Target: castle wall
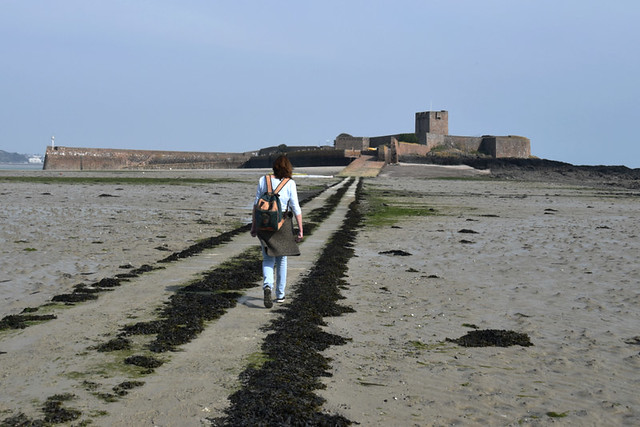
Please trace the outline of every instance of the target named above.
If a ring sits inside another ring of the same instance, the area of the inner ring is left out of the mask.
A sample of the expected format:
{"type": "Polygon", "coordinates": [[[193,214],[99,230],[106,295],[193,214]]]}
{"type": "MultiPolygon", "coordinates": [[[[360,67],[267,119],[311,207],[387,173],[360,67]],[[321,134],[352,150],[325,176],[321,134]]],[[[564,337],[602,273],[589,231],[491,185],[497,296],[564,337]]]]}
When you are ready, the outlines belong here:
{"type": "Polygon", "coordinates": [[[483,137],[483,141],[481,151],[485,152],[495,158],[505,158],[509,157],[516,158],[527,158],[531,156],[530,141],[528,138],[519,136],[510,135],[508,136],[487,136],[483,137]]]}
{"type": "Polygon", "coordinates": [[[47,148],[43,170],[111,170],[134,169],[204,169],[237,168],[251,158],[252,153],[213,153],[169,151],[135,150],[81,148],[57,146],[47,148]]]}
{"type": "MultiPolygon", "coordinates": [[[[350,152],[358,156],[348,157],[349,150],[326,149],[320,150],[314,150],[289,152],[286,154],[294,168],[299,167],[326,166],[345,166],[352,162],[355,157],[360,156],[361,150],[350,152]]],[[[274,153],[269,155],[252,157],[241,166],[244,168],[271,168],[275,159],[283,153],[274,153]]]]}
{"type": "Polygon", "coordinates": [[[456,136],[452,135],[446,135],[445,137],[444,146],[448,148],[458,149],[464,152],[475,152],[480,151],[480,146],[481,148],[483,138],[481,137],[456,136]]]}
{"type": "Polygon", "coordinates": [[[372,137],[369,138],[369,146],[373,148],[379,148],[382,146],[391,144],[393,139],[396,139],[400,141],[403,136],[410,135],[405,133],[403,134],[396,134],[380,136],[372,137]]]}
{"type": "Polygon", "coordinates": [[[345,134],[341,134],[335,139],[334,144],[335,148],[339,150],[367,150],[370,146],[370,137],[354,137],[350,135],[345,134]]]}
{"type": "Polygon", "coordinates": [[[395,147],[396,161],[402,161],[402,156],[424,156],[431,150],[426,146],[421,144],[398,142],[396,141],[395,147]]]}
{"type": "Polygon", "coordinates": [[[530,140],[524,137],[509,135],[511,136],[487,136],[477,137],[430,134],[426,134],[426,145],[430,151],[437,147],[443,147],[447,149],[457,149],[466,153],[472,153],[477,152],[490,155],[494,158],[504,158],[508,157],[523,158],[527,158],[531,156],[530,145],[530,140]]]}
{"type": "Polygon", "coordinates": [[[423,138],[418,138],[424,140],[420,144],[424,144],[428,149],[430,151],[438,146],[444,146],[445,140],[446,135],[438,134],[425,133],[423,138]]]}
{"type": "Polygon", "coordinates": [[[425,145],[429,148],[429,152],[437,147],[442,147],[448,149],[457,149],[464,152],[472,152],[479,151],[482,144],[482,137],[473,137],[463,136],[447,135],[433,134],[429,133],[425,135],[425,145]]]}

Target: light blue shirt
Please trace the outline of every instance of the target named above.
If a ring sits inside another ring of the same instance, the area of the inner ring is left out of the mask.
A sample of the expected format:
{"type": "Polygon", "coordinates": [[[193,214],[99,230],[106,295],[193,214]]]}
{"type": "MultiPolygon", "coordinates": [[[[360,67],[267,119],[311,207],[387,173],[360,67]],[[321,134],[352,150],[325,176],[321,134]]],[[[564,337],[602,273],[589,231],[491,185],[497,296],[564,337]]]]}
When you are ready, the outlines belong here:
{"type": "MultiPolygon", "coordinates": [[[[279,194],[282,210],[287,211],[287,205],[294,215],[301,215],[301,209],[299,204],[296,184],[294,180],[290,179],[280,191],[279,194]]],[[[267,191],[267,186],[265,176],[262,176],[259,181],[254,202],[254,206],[263,194],[267,191]]],[[[272,175],[272,188],[274,191],[281,181],[281,180],[272,175]]]]}

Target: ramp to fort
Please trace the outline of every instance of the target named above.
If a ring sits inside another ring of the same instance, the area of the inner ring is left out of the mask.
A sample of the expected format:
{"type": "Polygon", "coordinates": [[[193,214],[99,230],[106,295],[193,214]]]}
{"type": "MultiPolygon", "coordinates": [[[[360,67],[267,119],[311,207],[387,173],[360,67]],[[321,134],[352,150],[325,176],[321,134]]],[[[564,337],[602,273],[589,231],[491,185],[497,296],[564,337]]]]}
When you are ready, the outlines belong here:
{"type": "Polygon", "coordinates": [[[337,176],[346,177],[377,177],[385,164],[385,161],[379,161],[372,156],[363,155],[352,162],[341,171],[337,176]]]}

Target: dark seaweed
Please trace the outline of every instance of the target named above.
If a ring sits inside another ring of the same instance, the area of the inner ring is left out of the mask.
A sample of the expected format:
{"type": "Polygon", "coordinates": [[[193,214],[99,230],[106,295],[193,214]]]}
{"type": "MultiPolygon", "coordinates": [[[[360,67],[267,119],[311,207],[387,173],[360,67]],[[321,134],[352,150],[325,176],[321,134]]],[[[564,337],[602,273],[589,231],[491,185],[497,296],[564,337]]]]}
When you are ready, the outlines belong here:
{"type": "Polygon", "coordinates": [[[144,382],[140,381],[126,381],[114,387],[113,388],[114,393],[119,396],[124,396],[128,394],[128,391],[136,387],[139,387],[145,384],[144,382]]]}
{"type": "Polygon", "coordinates": [[[74,293],[80,293],[93,294],[98,293],[104,291],[104,289],[102,289],[90,287],[84,284],[79,284],[74,286],[74,293]]]}
{"type": "MultiPolygon", "coordinates": [[[[191,294],[182,292],[173,296],[171,301],[163,313],[165,317],[161,323],[160,329],[154,341],[149,344],[149,349],[154,352],[174,351],[175,347],[189,342],[204,330],[204,322],[221,317],[228,309],[234,307],[238,299],[242,294],[235,292],[230,292],[215,294],[191,294]]],[[[253,282],[246,285],[256,286],[253,282]]]]}
{"type": "Polygon", "coordinates": [[[157,334],[160,330],[161,325],[161,321],[157,320],[146,322],[140,322],[133,324],[124,326],[121,330],[120,336],[140,335],[144,335],[157,334]]]}
{"type": "Polygon", "coordinates": [[[478,232],[470,229],[462,229],[457,232],[459,233],[474,234],[478,234],[478,232]]]}
{"type": "Polygon", "coordinates": [[[97,282],[93,285],[94,287],[103,288],[112,288],[120,286],[122,280],[114,278],[104,278],[97,282]]]}
{"type": "Polygon", "coordinates": [[[120,273],[115,275],[115,278],[120,279],[133,278],[138,277],[138,275],[131,273],[120,273]]]}
{"type": "Polygon", "coordinates": [[[9,315],[0,320],[0,330],[11,329],[23,329],[30,325],[26,322],[35,322],[46,321],[51,320],[56,318],[56,316],[51,314],[47,315],[38,315],[20,314],[18,315],[9,315]]]}
{"type": "Polygon", "coordinates": [[[465,347],[486,347],[490,346],[505,347],[516,345],[525,346],[532,346],[529,336],[527,334],[515,332],[514,331],[489,329],[490,330],[474,330],[459,338],[455,339],[446,338],[446,341],[455,343],[465,347]]]}
{"type": "Polygon", "coordinates": [[[411,256],[412,254],[408,252],[401,250],[387,250],[389,251],[385,251],[379,252],[379,254],[397,256],[411,256]]]}
{"type": "Polygon", "coordinates": [[[45,415],[44,422],[49,423],[58,424],[75,420],[79,418],[82,412],[74,409],[69,409],[62,406],[63,402],[70,400],[75,397],[71,394],[65,394],[63,395],[55,395],[48,398],[43,408],[42,409],[45,415]]]}
{"type": "Polygon", "coordinates": [[[62,294],[54,296],[52,299],[53,302],[60,302],[71,303],[82,302],[90,300],[94,300],[99,299],[97,295],[89,293],[77,293],[76,292],[69,294],[62,294]]]}
{"type": "Polygon", "coordinates": [[[4,427],[45,427],[46,425],[43,420],[33,420],[29,418],[23,413],[19,413],[14,416],[10,417],[3,420],[1,425],[4,427]]]}
{"type": "Polygon", "coordinates": [[[101,344],[96,347],[97,351],[102,352],[107,352],[123,350],[127,350],[131,348],[131,342],[129,339],[122,337],[117,337],[107,342],[102,344],[101,344]]]}
{"type": "Polygon", "coordinates": [[[150,265],[146,264],[144,264],[138,268],[133,269],[130,273],[137,275],[138,275],[158,269],[163,268],[165,267],[154,267],[150,265]]]}
{"type": "Polygon", "coordinates": [[[223,233],[217,236],[211,237],[203,240],[179,252],[175,252],[169,256],[159,261],[161,263],[166,263],[175,261],[195,255],[207,249],[211,249],[229,241],[236,235],[250,230],[251,224],[247,224],[237,228],[228,232],[223,233]]]}
{"type": "Polygon", "coordinates": [[[134,355],[126,358],[124,363],[128,364],[146,368],[153,369],[161,366],[164,362],[156,358],[151,357],[147,356],[138,355],[134,355]]]}

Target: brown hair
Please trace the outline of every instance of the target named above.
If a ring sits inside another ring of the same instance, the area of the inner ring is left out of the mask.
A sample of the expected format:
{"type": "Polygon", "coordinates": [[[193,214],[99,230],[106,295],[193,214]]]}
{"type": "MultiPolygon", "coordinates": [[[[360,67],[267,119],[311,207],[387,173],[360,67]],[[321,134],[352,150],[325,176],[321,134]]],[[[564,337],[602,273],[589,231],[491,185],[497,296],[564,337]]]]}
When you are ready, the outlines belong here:
{"type": "Polygon", "coordinates": [[[279,179],[288,178],[292,178],[292,170],[293,168],[289,160],[285,155],[281,155],[274,161],[273,165],[273,169],[275,177],[279,179]]]}

